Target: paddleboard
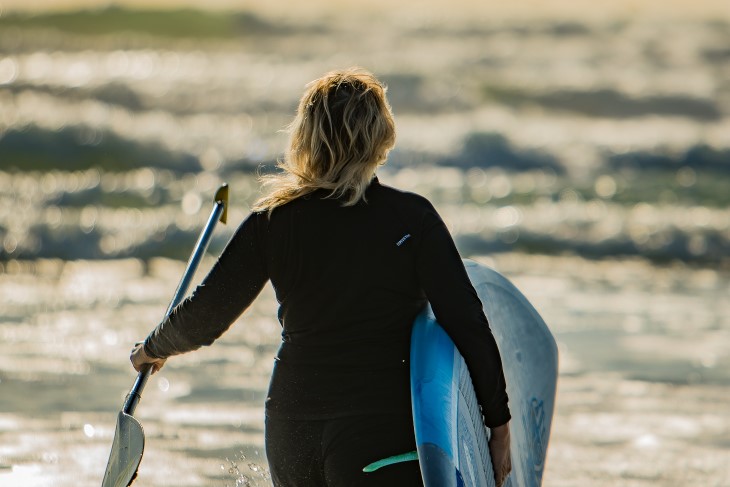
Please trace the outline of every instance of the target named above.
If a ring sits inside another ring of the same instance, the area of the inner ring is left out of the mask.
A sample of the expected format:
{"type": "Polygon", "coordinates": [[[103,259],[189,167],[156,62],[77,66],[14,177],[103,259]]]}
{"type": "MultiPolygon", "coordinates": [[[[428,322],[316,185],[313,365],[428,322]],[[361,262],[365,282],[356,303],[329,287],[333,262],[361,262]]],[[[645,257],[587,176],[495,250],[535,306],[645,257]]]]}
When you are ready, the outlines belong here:
{"type": "MultiPolygon", "coordinates": [[[[488,448],[489,431],[484,425],[466,364],[446,332],[437,323],[431,309],[428,305],[415,321],[411,341],[411,387],[414,424],[420,468],[426,487],[493,487],[495,483],[488,448]]],[[[541,486],[554,407],[558,369],[557,347],[553,336],[543,320],[523,294],[506,278],[495,270],[470,260],[464,260],[465,267],[481,301],[501,354],[512,416],[510,425],[511,439],[512,472],[505,483],[506,487],[536,487],[541,486]]]]}

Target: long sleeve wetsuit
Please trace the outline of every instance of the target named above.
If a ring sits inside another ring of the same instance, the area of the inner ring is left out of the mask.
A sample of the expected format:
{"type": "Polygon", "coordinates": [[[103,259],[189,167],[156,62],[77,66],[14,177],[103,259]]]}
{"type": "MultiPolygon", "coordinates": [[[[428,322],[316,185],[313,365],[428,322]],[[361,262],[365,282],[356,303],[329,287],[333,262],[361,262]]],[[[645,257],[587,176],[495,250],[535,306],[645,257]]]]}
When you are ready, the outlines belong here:
{"type": "Polygon", "coordinates": [[[366,200],[348,208],[321,190],[277,208],[270,214],[254,212],[243,221],[202,285],[150,334],[144,345],[147,355],[164,358],[211,344],[243,313],[270,279],[280,305],[279,318],[282,328],[282,341],[276,357],[266,405],[267,416],[291,419],[328,419],[355,415],[410,412],[409,363],[410,331],[415,317],[429,300],[436,317],[458,347],[468,364],[487,426],[500,426],[510,419],[501,359],[480,301],[468,277],[451,236],[435,209],[425,198],[382,185],[375,178],[366,191],[366,200]]]}

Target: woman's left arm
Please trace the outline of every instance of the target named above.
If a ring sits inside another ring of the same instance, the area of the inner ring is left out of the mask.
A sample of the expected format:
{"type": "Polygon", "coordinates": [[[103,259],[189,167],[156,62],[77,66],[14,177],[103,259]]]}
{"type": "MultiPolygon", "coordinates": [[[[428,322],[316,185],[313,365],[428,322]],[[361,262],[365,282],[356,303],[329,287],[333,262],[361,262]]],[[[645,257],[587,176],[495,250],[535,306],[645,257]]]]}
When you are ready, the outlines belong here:
{"type": "Polygon", "coordinates": [[[175,308],[170,315],[152,331],[145,341],[138,358],[143,359],[142,351],[147,359],[157,360],[194,350],[202,346],[211,344],[225,332],[231,325],[250,305],[258,295],[268,279],[261,236],[266,222],[266,214],[251,213],[239,227],[208,275],[192,294],[175,308]]]}

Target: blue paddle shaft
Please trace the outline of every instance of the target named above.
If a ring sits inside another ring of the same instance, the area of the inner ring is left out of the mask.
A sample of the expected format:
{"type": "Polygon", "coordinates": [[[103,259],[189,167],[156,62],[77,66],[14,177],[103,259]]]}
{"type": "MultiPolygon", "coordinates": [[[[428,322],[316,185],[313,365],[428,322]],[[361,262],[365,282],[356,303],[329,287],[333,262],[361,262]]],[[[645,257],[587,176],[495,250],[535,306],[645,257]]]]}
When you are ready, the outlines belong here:
{"type": "MultiPolygon", "coordinates": [[[[220,220],[225,223],[225,217],[228,201],[228,188],[225,184],[217,191],[215,204],[210,216],[198,239],[176,291],[165,313],[165,319],[169,316],[174,308],[184,299],[191,282],[210,242],[216,223],[220,220]]],[[[152,371],[152,365],[150,364],[142,368],[132,388],[125,401],[123,412],[129,415],[133,415],[147,381],[152,371]]]]}

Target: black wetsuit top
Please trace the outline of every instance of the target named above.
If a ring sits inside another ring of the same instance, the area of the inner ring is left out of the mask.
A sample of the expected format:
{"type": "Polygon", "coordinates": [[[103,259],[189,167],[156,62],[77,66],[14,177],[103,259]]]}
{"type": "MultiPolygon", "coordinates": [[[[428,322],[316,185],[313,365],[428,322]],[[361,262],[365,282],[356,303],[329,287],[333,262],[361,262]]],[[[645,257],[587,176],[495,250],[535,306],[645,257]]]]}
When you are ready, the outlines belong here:
{"type": "Polygon", "coordinates": [[[449,232],[433,206],[421,196],[381,185],[376,177],[366,191],[366,200],[347,208],[322,189],[277,208],[271,214],[255,212],[245,219],[200,287],[146,338],[145,349],[149,356],[163,358],[192,350],[216,341],[254,300],[269,279],[278,299],[282,336],[266,402],[267,416],[291,419],[324,419],[366,414],[410,412],[409,362],[410,330],[415,317],[429,300],[440,324],[449,333],[468,364],[487,427],[505,424],[510,416],[500,355],[478,297],[470,281],[449,232]]]}

